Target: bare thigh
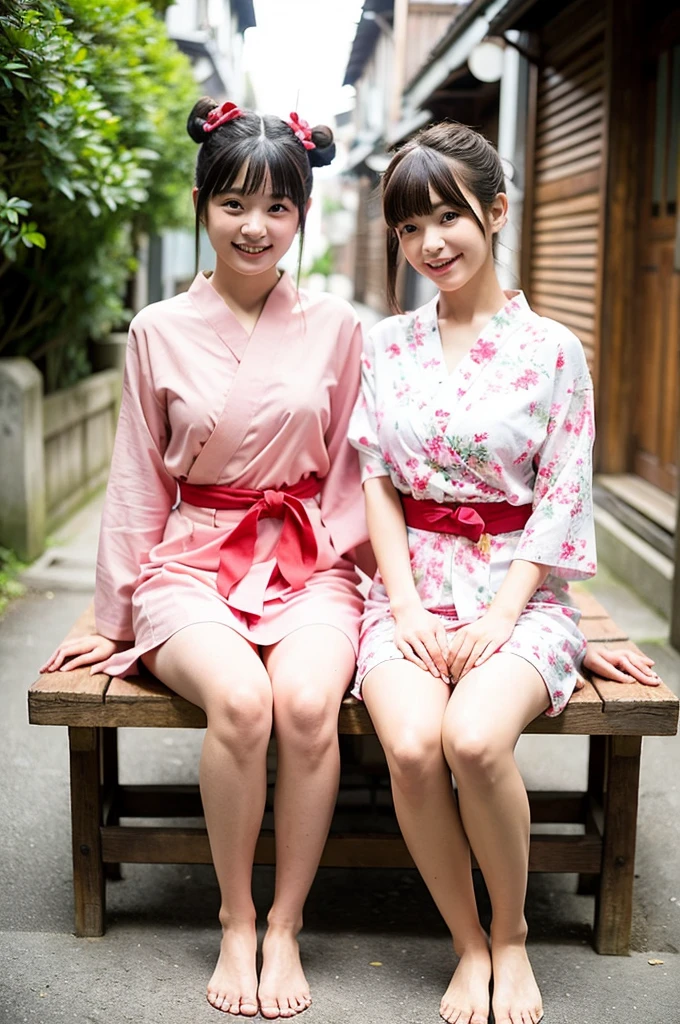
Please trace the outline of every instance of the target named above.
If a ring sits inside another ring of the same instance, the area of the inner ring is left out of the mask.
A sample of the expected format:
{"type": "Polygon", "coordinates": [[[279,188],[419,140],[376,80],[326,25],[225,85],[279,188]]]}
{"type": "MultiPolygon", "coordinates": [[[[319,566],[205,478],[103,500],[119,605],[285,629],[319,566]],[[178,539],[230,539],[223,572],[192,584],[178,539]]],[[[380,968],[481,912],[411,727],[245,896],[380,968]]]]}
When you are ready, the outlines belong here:
{"type": "Polygon", "coordinates": [[[319,624],[300,627],[277,643],[263,649],[263,660],[271,680],[273,691],[275,729],[298,727],[313,731],[329,723],[333,730],[337,732],[337,717],[341,701],[351,681],[355,668],[355,654],[349,638],[340,630],[332,626],[319,624]]]}
{"type": "Polygon", "coordinates": [[[377,665],[367,674],[362,685],[362,694],[378,737],[386,753],[391,768],[415,766],[422,760],[443,758],[441,743],[442,722],[451,696],[451,686],[406,660],[393,660],[377,665]]]}
{"type": "Polygon", "coordinates": [[[230,702],[240,702],[249,706],[271,706],[271,684],[265,667],[255,647],[231,628],[219,623],[202,623],[189,626],[179,631],[158,647],[142,656],[143,662],[155,676],[180,695],[208,712],[211,706],[216,700],[221,702],[225,692],[229,694],[230,702]]]}
{"type": "Polygon", "coordinates": [[[549,707],[550,699],[544,682],[538,670],[527,661],[513,654],[497,653],[481,666],[471,670],[456,684],[444,716],[443,733],[445,744],[449,743],[456,747],[463,743],[483,747],[491,743],[498,748],[513,749],[526,726],[549,707]]]}

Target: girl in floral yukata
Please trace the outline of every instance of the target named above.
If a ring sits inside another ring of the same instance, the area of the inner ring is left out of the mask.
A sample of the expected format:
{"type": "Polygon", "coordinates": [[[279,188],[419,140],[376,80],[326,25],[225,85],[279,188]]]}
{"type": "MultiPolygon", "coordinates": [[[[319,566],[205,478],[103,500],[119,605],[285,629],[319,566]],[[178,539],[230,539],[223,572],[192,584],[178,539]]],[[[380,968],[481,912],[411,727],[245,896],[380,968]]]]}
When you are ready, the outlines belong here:
{"type": "Polygon", "coordinates": [[[131,323],[123,398],[102,524],[95,599],[97,635],[62,645],[43,669],[73,668],[84,665],[119,676],[134,670],[137,658],[175,692],[206,710],[207,727],[200,764],[201,795],[221,896],[222,949],[206,995],[215,1008],[236,1016],[293,1017],[312,1002],[297,945],[304,903],[324,846],[334,806],[339,777],[338,711],[355,669],[362,602],[353,554],[367,537],[358,459],[347,438],[349,419],[359,391],[362,335],[350,304],[329,295],[306,295],[277,265],[304,226],[312,185],[312,167],[330,162],[334,149],[329,128],[312,130],[293,113],[288,122],[203,99],[189,115],[188,132],[200,144],[194,193],[197,223],[202,222],[216,254],[215,272],[198,274],[187,293],[145,308],[131,323]],[[253,860],[267,793],[266,756],[273,722],[279,748],[275,803],[277,881],[263,946],[259,986],[256,971],[256,914],[251,892],[253,860]]]}
{"type": "MultiPolygon", "coordinates": [[[[386,319],[371,331],[364,346],[362,392],[351,423],[350,439],[360,453],[369,531],[379,569],[365,605],[355,692],[362,694],[387,755],[399,824],[411,853],[452,934],[458,965],[439,1010],[449,1024],[487,1024],[491,976],[495,1024],[537,1024],[543,1013],[541,997],[526,952],[525,900],[529,844],[528,798],[512,752],[522,731],[538,714],[559,715],[573,691],[586,647],[566,582],[595,574],[595,550],[591,493],[592,387],[582,345],[566,327],[533,313],[521,292],[503,292],[496,277],[492,242],[508,217],[503,172],[497,153],[483,137],[467,127],[446,122],[424,130],[394,156],[383,178],[384,215],[388,226],[388,290],[394,306],[398,253],[440,289],[437,296],[415,312],[386,319]],[[483,873],[493,908],[490,942],[480,924],[472,885],[471,847],[483,873]],[[458,784],[458,804],[451,785],[451,773],[458,784]]],[[[657,682],[649,660],[617,652],[606,660],[591,653],[587,665],[615,678],[657,682]]]]}

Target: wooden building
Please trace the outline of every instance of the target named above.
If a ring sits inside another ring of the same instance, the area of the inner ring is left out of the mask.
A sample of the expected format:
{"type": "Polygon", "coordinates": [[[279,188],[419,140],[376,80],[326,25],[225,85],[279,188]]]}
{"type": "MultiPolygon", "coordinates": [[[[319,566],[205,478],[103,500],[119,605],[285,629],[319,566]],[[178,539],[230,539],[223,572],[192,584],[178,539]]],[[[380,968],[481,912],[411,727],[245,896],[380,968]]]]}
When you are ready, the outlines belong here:
{"type": "Polygon", "coordinates": [[[512,183],[521,212],[516,279],[538,312],[566,323],[582,339],[595,381],[598,434],[596,454],[599,546],[602,556],[656,607],[672,617],[674,642],[680,647],[680,559],[675,555],[679,449],[680,327],[680,215],[678,209],[680,133],[680,8],[671,0],[473,0],[456,14],[435,47],[403,89],[401,122],[392,135],[408,137],[408,125],[449,117],[478,127],[492,139],[513,170],[512,183]],[[504,49],[506,64],[514,70],[510,84],[504,70],[498,83],[475,83],[468,61],[476,46],[489,38],[504,49]]]}

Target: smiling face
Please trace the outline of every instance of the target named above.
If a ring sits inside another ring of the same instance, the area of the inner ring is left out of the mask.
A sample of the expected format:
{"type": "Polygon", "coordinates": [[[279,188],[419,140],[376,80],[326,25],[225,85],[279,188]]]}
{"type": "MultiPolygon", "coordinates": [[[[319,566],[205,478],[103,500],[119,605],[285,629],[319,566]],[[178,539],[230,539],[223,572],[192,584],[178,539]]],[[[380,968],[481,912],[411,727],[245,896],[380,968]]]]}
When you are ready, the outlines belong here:
{"type": "Polygon", "coordinates": [[[220,262],[236,273],[247,276],[264,273],[274,268],[293,243],[299,224],[298,210],[289,197],[273,195],[271,181],[266,175],[259,190],[248,195],[244,189],[248,167],[243,167],[228,190],[210,197],[205,213],[205,226],[211,244],[220,262]]]}
{"type": "Polygon", "coordinates": [[[409,217],[400,222],[395,229],[401,250],[409,263],[417,272],[435,282],[441,291],[458,291],[489,266],[493,267],[492,238],[505,222],[507,215],[507,202],[504,194],[499,194],[488,211],[483,211],[477,198],[463,186],[458,185],[470,208],[457,205],[439,195],[430,183],[429,188],[430,211],[409,217]]]}

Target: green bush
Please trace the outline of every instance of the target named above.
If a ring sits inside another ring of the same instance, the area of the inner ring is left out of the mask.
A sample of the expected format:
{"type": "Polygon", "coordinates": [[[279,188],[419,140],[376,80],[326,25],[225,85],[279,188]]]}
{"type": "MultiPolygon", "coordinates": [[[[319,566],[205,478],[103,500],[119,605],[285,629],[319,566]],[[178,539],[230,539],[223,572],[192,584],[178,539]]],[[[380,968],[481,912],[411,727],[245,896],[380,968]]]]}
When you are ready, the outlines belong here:
{"type": "Polygon", "coordinates": [[[88,372],[87,342],[120,325],[126,315],[124,304],[125,283],[135,268],[136,242],[141,233],[191,222],[189,190],[196,148],[183,129],[197,90],[189,62],[170,40],[155,10],[167,5],[136,0],[0,0],[0,355],[26,355],[45,370],[47,390],[70,383],[88,372]]]}

